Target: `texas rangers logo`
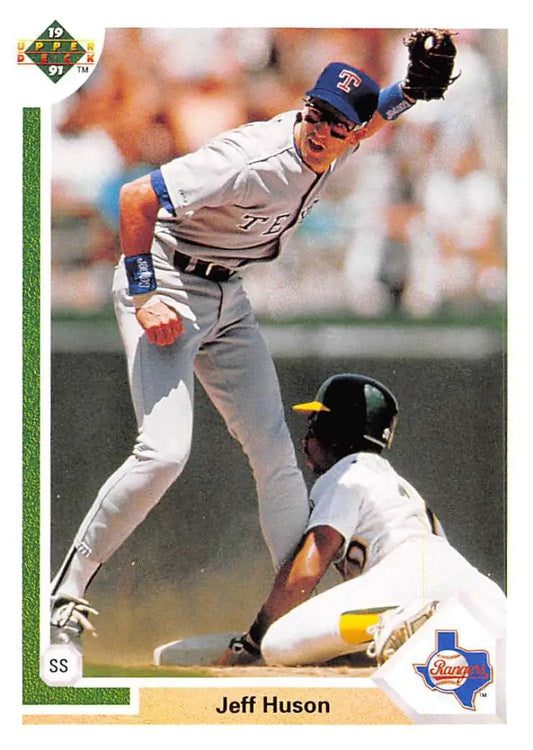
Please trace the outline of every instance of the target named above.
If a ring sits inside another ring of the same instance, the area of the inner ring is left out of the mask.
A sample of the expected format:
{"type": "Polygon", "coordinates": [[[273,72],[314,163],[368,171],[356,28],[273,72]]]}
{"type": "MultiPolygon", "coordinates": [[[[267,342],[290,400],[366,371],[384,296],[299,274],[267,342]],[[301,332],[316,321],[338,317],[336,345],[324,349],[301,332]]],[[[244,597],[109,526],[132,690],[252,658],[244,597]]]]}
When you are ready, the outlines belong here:
{"type": "Polygon", "coordinates": [[[343,69],[338,75],[339,81],[335,86],[347,93],[349,93],[352,86],[356,88],[361,85],[362,79],[353,71],[347,69],[343,69]]]}
{"type": "Polygon", "coordinates": [[[414,664],[415,671],[422,677],[427,687],[436,691],[453,694],[460,704],[466,709],[475,710],[474,700],[476,695],[487,685],[493,681],[493,670],[489,660],[488,652],[484,650],[473,651],[458,647],[457,636],[457,631],[436,631],[436,649],[428,658],[425,664],[414,664]]]}

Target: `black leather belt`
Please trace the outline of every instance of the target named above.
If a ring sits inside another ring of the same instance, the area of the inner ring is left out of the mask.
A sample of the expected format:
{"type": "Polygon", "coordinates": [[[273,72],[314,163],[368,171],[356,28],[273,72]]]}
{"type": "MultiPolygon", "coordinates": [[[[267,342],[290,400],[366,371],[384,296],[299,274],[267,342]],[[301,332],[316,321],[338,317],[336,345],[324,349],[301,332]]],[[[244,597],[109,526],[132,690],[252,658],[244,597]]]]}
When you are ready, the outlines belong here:
{"type": "Polygon", "coordinates": [[[211,263],[201,260],[192,258],[175,250],[174,259],[174,266],[183,272],[192,274],[212,281],[219,282],[227,281],[234,271],[222,266],[211,263]]]}

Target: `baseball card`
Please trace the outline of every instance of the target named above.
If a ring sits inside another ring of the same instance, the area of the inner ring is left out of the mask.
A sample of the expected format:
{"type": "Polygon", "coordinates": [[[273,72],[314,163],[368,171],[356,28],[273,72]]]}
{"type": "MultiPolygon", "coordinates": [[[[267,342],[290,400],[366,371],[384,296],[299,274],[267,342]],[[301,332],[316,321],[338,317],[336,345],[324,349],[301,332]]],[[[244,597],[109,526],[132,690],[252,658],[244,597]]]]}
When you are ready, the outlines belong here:
{"type": "Polygon", "coordinates": [[[5,566],[17,574],[9,584],[13,682],[20,687],[11,712],[21,736],[52,726],[75,736],[81,724],[103,731],[149,726],[163,737],[211,736],[218,728],[269,745],[279,734],[299,731],[312,744],[327,736],[380,738],[414,725],[413,745],[458,740],[471,731],[490,746],[521,723],[527,690],[520,681],[527,597],[514,573],[527,568],[528,493],[522,490],[525,443],[514,427],[527,419],[522,362],[525,339],[511,326],[517,294],[523,302],[514,322],[527,318],[527,271],[511,276],[512,257],[525,257],[528,232],[514,229],[523,192],[513,189],[525,154],[516,154],[527,113],[513,76],[518,32],[509,17],[465,18],[462,9],[433,17],[424,9],[369,12],[344,3],[305,26],[299,7],[273,20],[214,9],[184,14],[170,9],[28,3],[13,12],[5,47],[10,85],[8,198],[13,204],[5,277],[19,325],[9,325],[9,349],[20,353],[8,402],[18,440],[6,452],[15,517],[5,566]]]}

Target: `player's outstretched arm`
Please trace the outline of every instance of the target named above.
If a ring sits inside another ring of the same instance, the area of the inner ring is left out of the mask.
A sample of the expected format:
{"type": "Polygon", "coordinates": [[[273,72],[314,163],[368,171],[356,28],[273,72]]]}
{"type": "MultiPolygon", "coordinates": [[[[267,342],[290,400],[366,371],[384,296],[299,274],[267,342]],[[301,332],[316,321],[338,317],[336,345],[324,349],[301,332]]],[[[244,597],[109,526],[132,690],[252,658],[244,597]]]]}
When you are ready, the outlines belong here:
{"type": "Polygon", "coordinates": [[[308,599],[328,569],[344,541],[342,535],[332,527],[323,525],[311,529],[305,536],[294,558],[286,562],[277,573],[270,593],[248,632],[231,644],[216,663],[225,666],[251,663],[260,657],[260,644],[264,635],[272,623],[291,610],[308,599]]]}
{"type": "Polygon", "coordinates": [[[130,293],[132,294],[136,308],[136,318],[145,331],[149,342],[163,346],[171,344],[183,333],[183,325],[180,317],[176,311],[164,303],[157,295],[157,285],[150,251],[156,218],[159,210],[159,201],[152,187],[149,174],[124,185],[120,194],[120,237],[121,247],[124,255],[130,293]]]}

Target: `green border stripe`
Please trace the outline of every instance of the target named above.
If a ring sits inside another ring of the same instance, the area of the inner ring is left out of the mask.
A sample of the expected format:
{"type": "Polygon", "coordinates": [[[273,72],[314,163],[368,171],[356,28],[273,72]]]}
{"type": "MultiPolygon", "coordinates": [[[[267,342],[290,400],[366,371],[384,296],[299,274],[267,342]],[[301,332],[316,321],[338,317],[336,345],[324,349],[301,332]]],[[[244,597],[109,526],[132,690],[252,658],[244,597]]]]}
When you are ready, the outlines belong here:
{"type": "Polygon", "coordinates": [[[49,687],[39,677],[39,663],[40,535],[40,173],[41,144],[40,139],[41,111],[37,108],[23,108],[23,287],[22,297],[23,361],[23,402],[22,407],[23,451],[23,512],[22,520],[23,590],[22,620],[23,636],[23,704],[28,705],[128,705],[130,701],[130,688],[101,688],[49,687]]]}

